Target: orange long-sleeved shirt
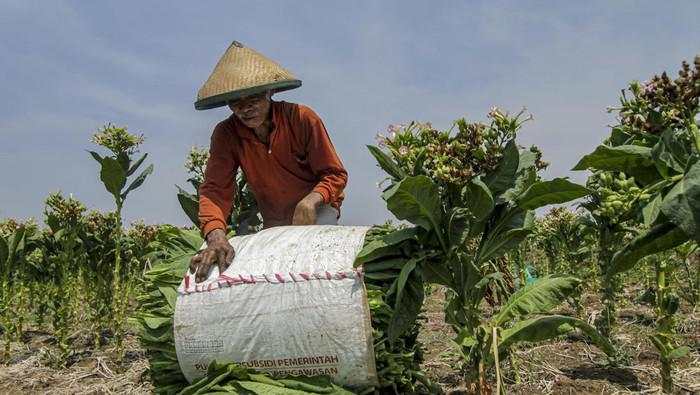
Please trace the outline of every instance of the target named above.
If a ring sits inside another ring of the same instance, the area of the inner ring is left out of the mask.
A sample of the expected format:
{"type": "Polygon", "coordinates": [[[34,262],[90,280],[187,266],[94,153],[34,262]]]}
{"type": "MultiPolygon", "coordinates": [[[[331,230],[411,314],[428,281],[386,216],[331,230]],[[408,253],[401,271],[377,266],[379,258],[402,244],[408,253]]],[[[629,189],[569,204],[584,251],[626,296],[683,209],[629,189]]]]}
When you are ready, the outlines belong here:
{"type": "Polygon", "coordinates": [[[347,174],[331,142],[327,132],[319,116],[306,106],[287,102],[271,102],[272,126],[268,146],[259,140],[252,129],[248,128],[234,115],[219,123],[215,128],[211,138],[210,155],[205,172],[205,178],[199,189],[199,217],[201,230],[205,235],[215,229],[226,229],[227,219],[230,215],[235,188],[235,174],[241,167],[256,199],[266,227],[291,224],[296,204],[313,190],[320,193],[325,204],[330,204],[339,209],[343,199],[343,191],[347,181],[347,174]]]}

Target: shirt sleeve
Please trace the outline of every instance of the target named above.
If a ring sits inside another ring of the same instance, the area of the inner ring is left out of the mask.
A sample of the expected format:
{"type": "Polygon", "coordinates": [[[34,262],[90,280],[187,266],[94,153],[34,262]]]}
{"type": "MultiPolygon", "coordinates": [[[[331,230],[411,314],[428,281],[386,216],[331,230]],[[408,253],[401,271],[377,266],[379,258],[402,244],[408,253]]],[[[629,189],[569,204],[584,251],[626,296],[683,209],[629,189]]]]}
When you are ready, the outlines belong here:
{"type": "Polygon", "coordinates": [[[213,230],[218,229],[226,230],[227,220],[230,215],[236,190],[235,176],[239,167],[239,163],[233,152],[230,141],[229,131],[220,124],[215,129],[212,135],[209,152],[210,154],[205,171],[204,180],[199,189],[199,214],[200,228],[204,237],[213,230]]]}
{"type": "Polygon", "coordinates": [[[312,171],[319,180],[313,190],[322,196],[324,204],[339,204],[343,198],[343,191],[347,183],[347,173],[339,157],[336,152],[325,127],[319,116],[312,110],[305,106],[300,105],[299,109],[302,126],[306,132],[307,142],[308,161],[312,171]]]}

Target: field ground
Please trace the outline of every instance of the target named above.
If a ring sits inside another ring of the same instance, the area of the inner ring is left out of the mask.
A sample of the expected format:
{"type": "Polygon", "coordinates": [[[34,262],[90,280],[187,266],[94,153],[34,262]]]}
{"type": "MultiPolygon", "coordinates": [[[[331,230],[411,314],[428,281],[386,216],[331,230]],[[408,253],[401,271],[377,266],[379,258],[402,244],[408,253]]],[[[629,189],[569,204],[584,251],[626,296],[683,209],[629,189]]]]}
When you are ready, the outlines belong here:
{"type": "MultiPolygon", "coordinates": [[[[574,336],[554,342],[519,347],[505,369],[507,393],[525,394],[544,393],[569,394],[659,393],[658,354],[645,337],[653,330],[653,312],[649,307],[628,303],[620,308],[620,327],[615,336],[631,358],[630,366],[617,368],[605,366],[603,353],[574,336]]],[[[97,351],[77,333],[72,342],[80,352],[70,357],[66,368],[55,368],[51,366],[56,352],[55,339],[49,333],[27,330],[23,343],[13,343],[11,351],[11,358],[8,364],[0,365],[0,393],[43,393],[47,394],[90,393],[97,394],[118,393],[145,394],[153,391],[147,373],[148,363],[134,336],[127,337],[125,359],[118,365],[109,349],[97,351]]],[[[424,368],[430,378],[440,384],[448,393],[457,394],[464,393],[457,369],[458,356],[450,340],[451,330],[444,322],[442,315],[442,290],[436,290],[431,294],[425,307],[425,320],[421,340],[426,347],[424,368]]],[[[700,314],[686,312],[680,318],[679,331],[693,351],[679,362],[674,376],[677,394],[700,394],[700,314]]],[[[583,301],[588,317],[594,317],[600,310],[597,298],[588,294],[583,301]]],[[[631,293],[623,299],[630,301],[635,298],[631,293]]]]}

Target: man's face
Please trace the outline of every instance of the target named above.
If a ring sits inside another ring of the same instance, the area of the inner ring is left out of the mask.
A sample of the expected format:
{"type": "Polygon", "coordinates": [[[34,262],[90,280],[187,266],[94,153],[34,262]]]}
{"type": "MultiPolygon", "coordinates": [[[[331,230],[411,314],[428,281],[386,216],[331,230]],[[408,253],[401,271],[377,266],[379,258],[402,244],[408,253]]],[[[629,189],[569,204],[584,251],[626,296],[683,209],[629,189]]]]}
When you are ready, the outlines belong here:
{"type": "Polygon", "coordinates": [[[229,107],[236,117],[237,117],[248,127],[254,129],[260,126],[265,120],[269,113],[271,100],[270,99],[270,92],[266,92],[258,94],[247,96],[239,99],[229,104],[229,107]]]}

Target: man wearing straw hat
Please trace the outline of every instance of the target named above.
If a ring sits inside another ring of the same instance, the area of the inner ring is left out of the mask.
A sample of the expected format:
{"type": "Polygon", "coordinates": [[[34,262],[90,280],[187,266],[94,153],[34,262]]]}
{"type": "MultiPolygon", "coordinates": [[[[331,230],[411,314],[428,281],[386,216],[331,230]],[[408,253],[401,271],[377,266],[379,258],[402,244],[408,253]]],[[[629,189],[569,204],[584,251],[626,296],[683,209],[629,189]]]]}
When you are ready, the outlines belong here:
{"type": "Polygon", "coordinates": [[[199,189],[199,216],[201,229],[207,240],[207,248],[193,258],[190,267],[198,282],[206,279],[209,267],[216,263],[222,273],[233,261],[234,251],[226,237],[226,221],[231,211],[235,188],[235,176],[238,169],[242,169],[260,210],[265,228],[283,225],[337,224],[347,178],[347,174],[332,144],[322,121],[314,111],[304,105],[270,100],[273,93],[296,88],[302,84],[291,73],[261,54],[234,41],[217,64],[209,78],[198,92],[195,109],[202,110],[228,105],[233,114],[216,126],[211,137],[210,154],[203,182],[199,189]]]}

